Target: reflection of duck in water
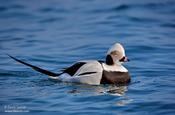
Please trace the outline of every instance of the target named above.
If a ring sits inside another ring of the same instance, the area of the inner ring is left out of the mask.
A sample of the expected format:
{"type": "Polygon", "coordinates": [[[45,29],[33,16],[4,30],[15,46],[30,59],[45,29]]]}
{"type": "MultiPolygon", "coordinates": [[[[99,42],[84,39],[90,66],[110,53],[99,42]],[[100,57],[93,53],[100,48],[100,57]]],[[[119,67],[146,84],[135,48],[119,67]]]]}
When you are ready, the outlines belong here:
{"type": "Polygon", "coordinates": [[[127,89],[128,87],[127,86],[123,86],[109,85],[104,85],[106,86],[102,85],[97,86],[87,85],[82,85],[76,84],[75,86],[74,84],[74,88],[68,91],[68,93],[75,94],[87,93],[91,95],[93,94],[98,95],[109,95],[120,96],[124,96],[125,94],[126,91],[127,93],[127,89]]]}
{"type": "Polygon", "coordinates": [[[124,95],[127,90],[127,86],[117,86],[119,87],[115,86],[110,87],[106,92],[108,93],[108,94],[120,96],[124,95]]]}
{"type": "Polygon", "coordinates": [[[56,73],[46,70],[40,68],[15,58],[9,55],[11,58],[23,64],[28,66],[41,73],[48,75],[50,78],[55,79],[66,82],[71,82],[87,84],[95,85],[104,84],[126,84],[130,82],[130,77],[127,69],[123,66],[122,65],[123,62],[129,61],[127,57],[125,55],[125,51],[122,45],[118,43],[116,43],[108,50],[105,62],[101,61],[95,61],[97,60],[91,61],[80,61],[65,69],[60,73],[56,73]]]}

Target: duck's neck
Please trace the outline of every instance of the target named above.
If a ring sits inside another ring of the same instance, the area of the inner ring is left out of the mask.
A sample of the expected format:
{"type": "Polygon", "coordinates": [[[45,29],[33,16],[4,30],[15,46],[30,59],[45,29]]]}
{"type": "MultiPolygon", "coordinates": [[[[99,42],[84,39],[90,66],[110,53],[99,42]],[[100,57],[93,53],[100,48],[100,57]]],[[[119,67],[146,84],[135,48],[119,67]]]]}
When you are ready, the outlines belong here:
{"type": "Polygon", "coordinates": [[[128,72],[128,71],[123,65],[119,64],[120,65],[117,64],[109,65],[105,63],[103,63],[103,66],[104,70],[109,71],[123,72],[128,72]]]}

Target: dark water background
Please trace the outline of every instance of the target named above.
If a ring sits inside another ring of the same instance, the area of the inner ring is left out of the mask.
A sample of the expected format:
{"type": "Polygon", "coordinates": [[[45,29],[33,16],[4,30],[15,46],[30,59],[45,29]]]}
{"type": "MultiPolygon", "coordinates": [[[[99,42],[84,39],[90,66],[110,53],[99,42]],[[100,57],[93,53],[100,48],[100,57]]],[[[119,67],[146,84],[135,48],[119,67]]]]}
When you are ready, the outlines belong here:
{"type": "Polygon", "coordinates": [[[122,115],[139,115],[144,114],[171,115],[175,115],[175,25],[175,0],[0,0],[0,111],[2,115],[7,110],[25,110],[31,112],[55,112],[52,114],[73,114],[77,115],[86,114],[91,114],[95,115],[99,114],[122,115]],[[56,82],[49,80],[47,76],[34,71],[27,67],[17,63],[5,55],[5,52],[31,63],[55,72],[64,67],[70,66],[73,62],[84,59],[104,59],[108,49],[114,42],[120,42],[126,47],[126,53],[131,60],[131,62],[125,64],[132,76],[132,81],[130,85],[125,87],[107,86],[91,86],[56,82]]]}

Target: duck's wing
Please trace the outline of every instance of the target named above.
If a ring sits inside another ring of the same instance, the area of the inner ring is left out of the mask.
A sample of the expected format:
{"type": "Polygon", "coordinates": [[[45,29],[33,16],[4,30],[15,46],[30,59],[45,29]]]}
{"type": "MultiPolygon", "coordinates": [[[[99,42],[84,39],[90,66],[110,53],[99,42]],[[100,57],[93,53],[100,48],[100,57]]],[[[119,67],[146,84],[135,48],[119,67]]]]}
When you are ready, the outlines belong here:
{"type": "MultiPolygon", "coordinates": [[[[66,80],[70,82],[74,82],[86,84],[99,85],[102,77],[102,73],[103,69],[101,64],[97,61],[89,61],[87,62],[83,62],[85,63],[81,62],[77,64],[80,66],[80,65],[82,66],[78,68],[72,77],[69,77],[69,78],[65,80],[66,82],[66,80]]],[[[77,65],[76,63],[75,65],[77,65]]]]}
{"type": "Polygon", "coordinates": [[[9,57],[20,63],[32,68],[33,69],[41,73],[51,76],[56,77],[54,76],[58,76],[61,74],[59,73],[55,73],[41,68],[33,65],[25,62],[14,57],[8,54],[7,54],[9,57]]]}
{"type": "Polygon", "coordinates": [[[83,65],[87,63],[85,62],[78,62],[76,63],[71,66],[67,68],[62,69],[61,71],[64,73],[66,73],[70,75],[71,76],[72,76],[77,72],[79,68],[83,66],[83,65]]]}

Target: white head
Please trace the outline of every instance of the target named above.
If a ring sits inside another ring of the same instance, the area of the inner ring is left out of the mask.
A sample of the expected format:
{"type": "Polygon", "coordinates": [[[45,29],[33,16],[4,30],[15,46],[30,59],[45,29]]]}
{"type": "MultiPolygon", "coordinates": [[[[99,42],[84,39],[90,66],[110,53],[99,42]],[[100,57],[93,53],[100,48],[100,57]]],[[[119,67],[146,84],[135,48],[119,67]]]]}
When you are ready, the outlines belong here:
{"type": "Polygon", "coordinates": [[[120,65],[124,62],[130,61],[129,60],[125,55],[125,51],[123,47],[120,43],[116,43],[110,48],[109,49],[107,53],[106,60],[106,64],[110,65],[114,65],[115,64],[120,65]]]}

